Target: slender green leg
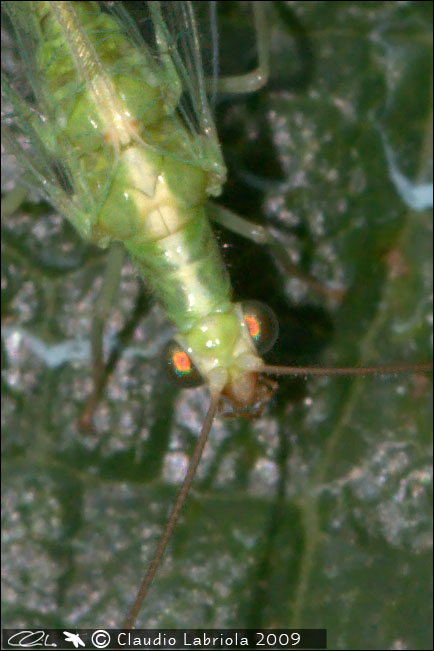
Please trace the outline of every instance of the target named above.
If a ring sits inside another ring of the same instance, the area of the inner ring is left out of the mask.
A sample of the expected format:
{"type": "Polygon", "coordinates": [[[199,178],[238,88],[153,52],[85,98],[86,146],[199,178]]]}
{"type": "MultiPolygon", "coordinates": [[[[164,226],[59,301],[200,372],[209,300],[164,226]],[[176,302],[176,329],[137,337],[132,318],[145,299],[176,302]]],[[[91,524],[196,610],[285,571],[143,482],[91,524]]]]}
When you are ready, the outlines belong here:
{"type": "MultiPolygon", "coordinates": [[[[260,225],[252,223],[229,210],[217,205],[212,202],[208,202],[208,213],[213,220],[231,231],[249,239],[256,243],[268,246],[284,268],[291,275],[300,279],[315,291],[335,300],[341,300],[344,292],[326,286],[302,271],[292,263],[286,250],[278,240],[270,233],[268,229],[260,225]]],[[[235,76],[218,78],[217,87],[217,92],[230,93],[248,93],[258,90],[267,83],[269,72],[269,36],[267,22],[265,14],[266,8],[263,2],[253,2],[254,20],[257,37],[258,65],[256,69],[246,74],[235,76]]]]}
{"type": "Polygon", "coordinates": [[[253,7],[255,28],[257,39],[257,51],[258,65],[254,70],[244,74],[218,78],[216,92],[223,93],[246,94],[260,89],[267,83],[269,75],[269,37],[267,21],[265,16],[266,8],[266,3],[260,2],[252,2],[253,7]]]}
{"type": "Polygon", "coordinates": [[[79,428],[85,430],[91,430],[93,425],[93,415],[106,382],[103,345],[104,324],[114,302],[119,285],[122,266],[125,255],[124,247],[119,243],[114,243],[109,250],[101,291],[96,304],[93,319],[91,333],[91,345],[93,372],[93,383],[92,390],[79,421],[79,428]]]}
{"type": "Polygon", "coordinates": [[[275,257],[277,258],[288,274],[298,278],[308,285],[310,288],[319,293],[335,300],[341,300],[344,294],[343,290],[339,290],[331,288],[323,284],[302,271],[298,267],[292,263],[284,246],[272,235],[268,229],[262,226],[251,222],[243,218],[229,210],[210,201],[207,202],[208,214],[215,222],[231,231],[248,239],[258,244],[265,245],[269,247],[275,257]]]}

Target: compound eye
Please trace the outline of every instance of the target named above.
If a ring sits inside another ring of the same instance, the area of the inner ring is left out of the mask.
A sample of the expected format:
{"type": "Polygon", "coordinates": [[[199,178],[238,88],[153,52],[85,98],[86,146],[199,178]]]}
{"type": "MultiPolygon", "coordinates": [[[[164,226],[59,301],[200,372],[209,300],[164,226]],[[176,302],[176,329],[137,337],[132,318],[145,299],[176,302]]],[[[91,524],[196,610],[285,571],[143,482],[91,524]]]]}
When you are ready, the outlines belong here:
{"type": "Polygon", "coordinates": [[[195,366],[187,352],[173,339],[166,347],[164,354],[165,368],[170,379],[178,386],[182,388],[190,388],[197,387],[203,384],[204,380],[195,366]]]}
{"type": "Polygon", "coordinates": [[[258,301],[247,301],[242,303],[244,319],[255,346],[258,353],[263,354],[272,348],[278,336],[278,321],[273,311],[266,305],[258,301]]]}

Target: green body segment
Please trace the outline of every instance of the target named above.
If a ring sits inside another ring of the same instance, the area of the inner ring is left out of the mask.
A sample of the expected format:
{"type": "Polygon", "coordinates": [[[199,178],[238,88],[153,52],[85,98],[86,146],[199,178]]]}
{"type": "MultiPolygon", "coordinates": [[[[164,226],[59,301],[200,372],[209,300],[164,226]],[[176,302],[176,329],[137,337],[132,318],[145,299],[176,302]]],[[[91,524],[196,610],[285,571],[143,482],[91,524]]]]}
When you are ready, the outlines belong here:
{"type": "MultiPolygon", "coordinates": [[[[189,133],[175,112],[180,92],[180,80],[153,58],[150,52],[134,48],[116,20],[91,2],[64,3],[26,2],[34,19],[39,45],[36,59],[39,73],[44,80],[44,99],[49,98],[56,131],[53,143],[47,142],[48,147],[68,161],[75,194],[90,192],[95,209],[86,219],[90,220],[89,239],[105,246],[114,239],[123,242],[171,319],[182,333],[188,331],[198,319],[212,312],[230,310],[230,283],[203,207],[209,189],[212,163],[197,155],[197,164],[182,161],[202,146],[203,136],[189,133]],[[85,179],[85,188],[80,186],[80,180],[85,179]]],[[[87,203],[87,199],[75,196],[75,203],[87,203]]]]}
{"type": "Polygon", "coordinates": [[[179,331],[179,338],[207,380],[221,391],[235,363],[235,376],[241,374],[236,358],[243,358],[250,370],[255,352],[239,308],[231,303],[231,287],[214,235],[205,214],[204,203],[208,194],[219,194],[225,171],[218,143],[205,112],[205,119],[197,110],[198,121],[208,125],[207,133],[196,133],[180,115],[179,104],[183,83],[168,55],[169,38],[157,3],[149,3],[159,56],[144,43],[138,48],[115,17],[101,11],[96,2],[20,2],[9,13],[28,30],[36,48],[35,63],[41,83],[36,92],[49,118],[49,129],[41,122],[34,127],[50,154],[63,162],[72,191],[72,198],[66,215],[86,239],[105,247],[115,239],[123,242],[139,269],[179,331]],[[218,371],[213,382],[211,374],[224,365],[223,375],[218,371]]]}
{"type": "Polygon", "coordinates": [[[161,239],[138,245],[126,241],[126,246],[144,277],[148,279],[171,320],[176,323],[180,332],[187,333],[199,319],[216,312],[226,312],[232,308],[230,301],[230,283],[228,275],[222,263],[216,240],[208,221],[202,211],[198,211],[184,226],[181,230],[161,239]]]}

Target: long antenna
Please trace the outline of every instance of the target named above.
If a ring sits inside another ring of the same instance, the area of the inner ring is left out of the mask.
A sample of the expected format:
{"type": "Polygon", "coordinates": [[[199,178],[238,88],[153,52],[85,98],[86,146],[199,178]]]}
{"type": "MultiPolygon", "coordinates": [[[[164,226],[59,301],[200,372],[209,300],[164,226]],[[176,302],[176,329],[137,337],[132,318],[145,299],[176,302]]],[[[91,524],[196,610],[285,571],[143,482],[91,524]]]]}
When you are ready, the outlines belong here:
{"type": "Polygon", "coordinates": [[[261,373],[277,375],[309,376],[307,375],[324,376],[336,375],[340,376],[381,375],[399,373],[406,373],[433,372],[433,363],[409,364],[395,364],[375,366],[359,367],[300,367],[264,365],[260,370],[261,373]]]}
{"type": "Polygon", "coordinates": [[[158,544],[151,562],[130,610],[124,625],[124,629],[129,629],[133,628],[137,617],[151,584],[160,565],[165,551],[174,529],[196,473],[216,413],[220,398],[220,393],[212,396],[210,405],[207,412],[202,428],[201,432],[198,438],[184,479],[177,496],[175,503],[161,535],[158,544]]]}

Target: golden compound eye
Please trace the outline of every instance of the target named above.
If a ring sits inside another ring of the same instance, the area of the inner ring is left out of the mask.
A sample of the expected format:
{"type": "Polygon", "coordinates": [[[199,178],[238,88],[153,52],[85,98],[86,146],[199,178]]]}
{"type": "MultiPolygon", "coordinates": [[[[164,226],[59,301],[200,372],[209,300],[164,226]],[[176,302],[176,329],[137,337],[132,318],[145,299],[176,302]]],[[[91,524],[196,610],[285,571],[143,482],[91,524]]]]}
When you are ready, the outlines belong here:
{"type": "Polygon", "coordinates": [[[166,347],[163,357],[165,368],[170,379],[178,386],[182,388],[191,388],[199,386],[204,383],[203,379],[188,354],[177,342],[173,340],[166,347]]]}
{"type": "Polygon", "coordinates": [[[277,339],[278,333],[278,324],[277,319],[273,311],[266,305],[258,301],[244,301],[242,306],[245,322],[252,338],[258,353],[262,354],[271,349],[277,339]]]}

